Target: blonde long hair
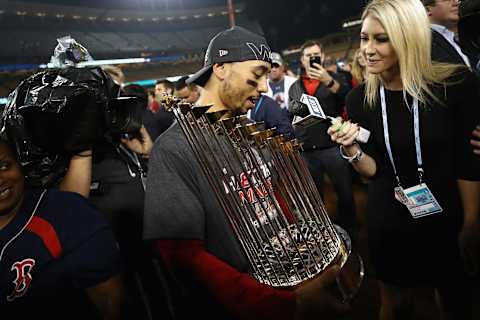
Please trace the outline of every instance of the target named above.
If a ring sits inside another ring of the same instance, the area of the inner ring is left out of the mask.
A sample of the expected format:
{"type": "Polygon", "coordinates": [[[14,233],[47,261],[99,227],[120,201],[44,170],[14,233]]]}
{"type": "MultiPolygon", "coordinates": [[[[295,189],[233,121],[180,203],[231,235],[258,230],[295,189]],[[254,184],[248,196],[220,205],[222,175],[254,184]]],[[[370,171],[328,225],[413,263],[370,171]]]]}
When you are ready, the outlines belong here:
{"type": "Polygon", "coordinates": [[[357,49],[354,54],[353,60],[352,62],[351,73],[353,77],[354,78],[360,83],[364,82],[366,75],[366,67],[361,65],[360,64],[358,57],[360,50],[361,49],[357,49]]]}
{"type": "MultiPolygon", "coordinates": [[[[426,11],[420,0],[372,0],[366,7],[362,15],[363,21],[367,16],[378,20],[384,28],[397,55],[404,96],[408,94],[417,99],[424,105],[428,103],[430,99],[440,101],[432,92],[430,88],[435,84],[444,84],[446,79],[452,75],[459,66],[445,63],[431,63],[431,30],[426,11]]],[[[373,107],[377,99],[381,78],[379,74],[367,74],[365,101],[369,106],[373,107]]]]}

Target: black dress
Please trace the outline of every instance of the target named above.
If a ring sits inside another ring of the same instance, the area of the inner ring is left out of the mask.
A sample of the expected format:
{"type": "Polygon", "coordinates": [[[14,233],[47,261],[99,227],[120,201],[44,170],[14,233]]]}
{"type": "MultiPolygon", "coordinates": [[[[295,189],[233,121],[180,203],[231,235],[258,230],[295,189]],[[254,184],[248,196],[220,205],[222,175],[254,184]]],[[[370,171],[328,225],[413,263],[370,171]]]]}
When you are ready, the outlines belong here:
{"type": "MultiPolygon", "coordinates": [[[[424,167],[424,181],[442,207],[443,212],[417,219],[413,219],[407,208],[394,198],[394,189],[397,185],[391,164],[385,147],[380,100],[372,107],[367,107],[364,101],[364,85],[354,88],[347,98],[347,111],[352,121],[371,131],[371,136],[367,144],[361,146],[364,151],[375,159],[378,171],[369,184],[367,210],[367,221],[369,242],[369,249],[378,279],[390,284],[406,287],[425,285],[436,287],[446,281],[455,281],[464,274],[458,248],[458,233],[462,225],[463,213],[456,181],[459,177],[468,180],[480,180],[480,157],[474,155],[469,142],[473,130],[480,121],[480,108],[479,85],[472,73],[464,71],[452,78],[453,85],[432,87],[435,93],[444,103],[433,102],[426,106],[420,103],[419,112],[421,148],[424,167]]],[[[390,143],[396,168],[404,189],[419,184],[414,140],[413,115],[403,98],[403,92],[385,90],[386,98],[390,143]]],[[[408,105],[412,105],[413,99],[407,96],[408,105]]]]}

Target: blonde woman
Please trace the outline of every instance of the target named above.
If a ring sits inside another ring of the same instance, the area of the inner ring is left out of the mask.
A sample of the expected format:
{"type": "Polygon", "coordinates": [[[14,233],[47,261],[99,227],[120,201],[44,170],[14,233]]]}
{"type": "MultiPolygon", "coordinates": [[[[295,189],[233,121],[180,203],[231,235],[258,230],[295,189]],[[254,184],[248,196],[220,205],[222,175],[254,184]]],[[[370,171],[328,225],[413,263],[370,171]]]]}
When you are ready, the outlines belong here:
{"type": "Polygon", "coordinates": [[[434,288],[442,319],[471,319],[471,304],[466,271],[477,272],[480,237],[479,200],[480,161],[473,153],[469,144],[470,134],[480,119],[478,81],[465,67],[443,64],[432,64],[430,57],[431,33],[426,13],[419,0],[372,0],[365,9],[362,18],[361,49],[366,61],[367,76],[366,83],[354,89],[347,99],[347,110],[352,121],[331,126],[328,131],[333,141],[338,143],[344,158],[361,174],[370,178],[367,217],[369,247],[381,293],[380,319],[412,319],[414,299],[412,289],[418,287],[434,288]],[[354,142],[359,132],[358,125],[371,131],[368,143],[360,145],[354,142]]]}
{"type": "Polygon", "coordinates": [[[366,77],[366,62],[361,50],[362,49],[358,49],[355,53],[354,58],[352,62],[352,66],[351,70],[352,76],[355,82],[356,83],[352,86],[355,87],[360,84],[363,83],[366,77]]]}

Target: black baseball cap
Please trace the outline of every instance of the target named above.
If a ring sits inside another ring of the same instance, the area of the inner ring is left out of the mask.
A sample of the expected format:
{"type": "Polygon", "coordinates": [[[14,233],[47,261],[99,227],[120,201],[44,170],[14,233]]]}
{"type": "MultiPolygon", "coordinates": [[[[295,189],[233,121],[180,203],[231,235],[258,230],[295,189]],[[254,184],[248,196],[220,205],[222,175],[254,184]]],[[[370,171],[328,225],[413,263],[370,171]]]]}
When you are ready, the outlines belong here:
{"type": "Polygon", "coordinates": [[[234,26],[217,34],[213,37],[208,46],[205,56],[204,67],[198,71],[186,81],[188,84],[193,83],[203,87],[209,79],[212,72],[213,64],[220,63],[239,62],[251,60],[261,60],[271,63],[271,51],[264,37],[254,33],[244,28],[238,26],[234,26]]]}

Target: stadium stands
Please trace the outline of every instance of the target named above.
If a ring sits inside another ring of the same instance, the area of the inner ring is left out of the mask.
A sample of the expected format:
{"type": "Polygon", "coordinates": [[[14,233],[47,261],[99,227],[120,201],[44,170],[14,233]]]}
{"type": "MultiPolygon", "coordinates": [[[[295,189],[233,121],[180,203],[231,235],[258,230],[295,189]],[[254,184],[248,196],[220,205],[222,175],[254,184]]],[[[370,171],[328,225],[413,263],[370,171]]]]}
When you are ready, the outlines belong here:
{"type": "MultiPolygon", "coordinates": [[[[191,52],[201,52],[207,45],[210,38],[229,24],[224,7],[189,10],[174,10],[166,12],[154,11],[109,10],[80,7],[70,7],[12,1],[5,4],[0,10],[0,38],[9,46],[4,46],[0,52],[0,64],[24,63],[47,63],[56,44],[56,39],[66,35],[70,35],[89,49],[93,57],[97,59],[145,56],[191,52]]],[[[243,14],[240,6],[237,10],[237,20],[238,24],[257,31],[261,30],[258,24],[249,20],[243,14]]]]}

